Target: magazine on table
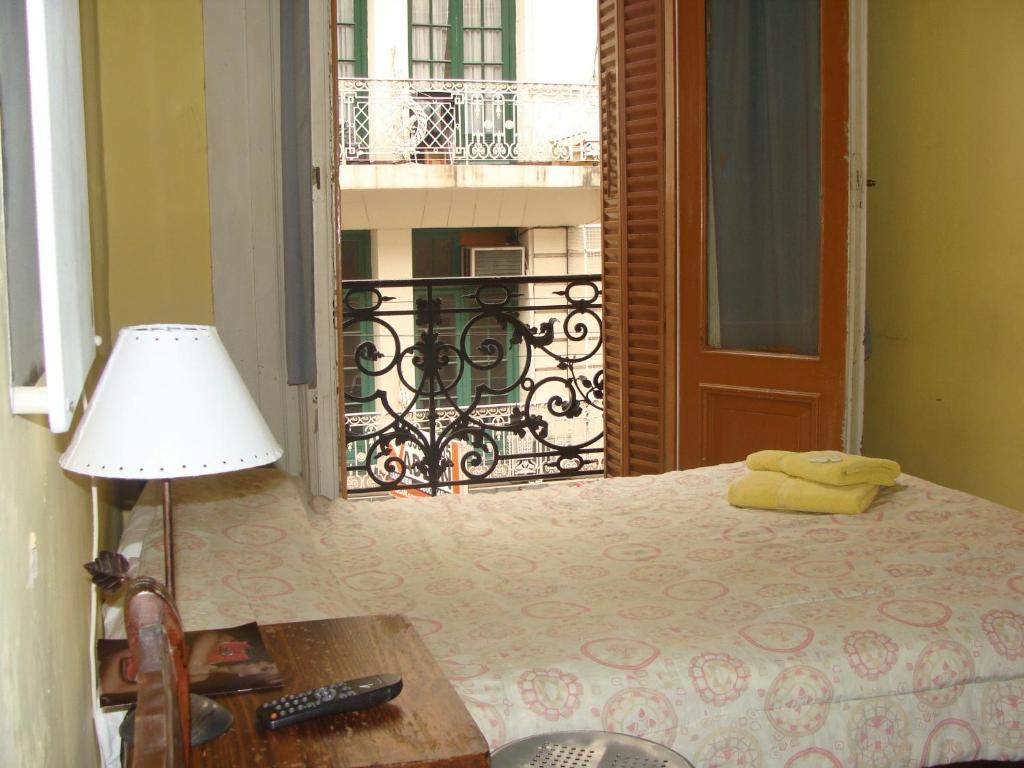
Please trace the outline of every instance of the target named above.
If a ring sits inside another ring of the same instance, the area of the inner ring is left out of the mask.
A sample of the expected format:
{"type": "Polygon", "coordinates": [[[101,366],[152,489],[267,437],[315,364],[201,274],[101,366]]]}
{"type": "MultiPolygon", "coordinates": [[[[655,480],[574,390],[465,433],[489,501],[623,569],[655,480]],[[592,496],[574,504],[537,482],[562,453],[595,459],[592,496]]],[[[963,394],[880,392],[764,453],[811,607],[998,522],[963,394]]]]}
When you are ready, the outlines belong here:
{"type": "MultiPolygon", "coordinates": [[[[279,687],[283,684],[281,675],[263,642],[255,622],[230,628],[195,631],[185,633],[190,692],[208,696],[279,687]]],[[[134,667],[126,639],[102,639],[97,641],[97,653],[99,668],[100,702],[103,707],[134,703],[137,690],[134,667]]]]}

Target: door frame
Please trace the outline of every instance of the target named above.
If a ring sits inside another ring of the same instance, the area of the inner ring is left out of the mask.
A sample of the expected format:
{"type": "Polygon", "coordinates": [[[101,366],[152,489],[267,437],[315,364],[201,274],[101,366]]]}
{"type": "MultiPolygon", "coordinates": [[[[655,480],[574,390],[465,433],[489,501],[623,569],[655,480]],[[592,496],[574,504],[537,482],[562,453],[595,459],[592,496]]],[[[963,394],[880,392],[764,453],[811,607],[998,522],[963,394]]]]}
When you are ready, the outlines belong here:
{"type": "Polygon", "coordinates": [[[847,257],[848,261],[847,290],[847,323],[843,444],[846,453],[860,453],[863,435],[866,313],[867,229],[867,201],[866,190],[867,154],[868,0],[849,0],[849,120],[848,125],[849,197],[847,257]]]}
{"type": "Polygon", "coordinates": [[[307,472],[307,484],[311,492],[332,499],[344,492],[343,476],[338,463],[344,458],[340,451],[339,410],[342,406],[339,383],[339,336],[336,321],[336,284],[340,254],[340,241],[337,234],[337,174],[335,106],[336,102],[335,29],[336,10],[334,0],[312,0],[309,4],[310,76],[310,121],[312,162],[315,169],[312,205],[313,211],[314,312],[316,371],[316,388],[306,387],[301,424],[304,466],[307,472]]]}
{"type": "MultiPolygon", "coordinates": [[[[863,428],[866,241],[866,201],[864,193],[866,161],[867,77],[867,12],[869,0],[848,0],[848,48],[847,183],[846,271],[845,280],[846,317],[844,345],[841,439],[844,451],[859,453],[863,428]]],[[[684,192],[682,179],[704,178],[707,157],[701,152],[699,158],[681,150],[681,136],[692,135],[692,125],[704,125],[704,107],[695,101],[679,98],[676,103],[674,131],[670,134],[676,146],[676,173],[669,183],[676,200],[675,239],[665,258],[679,257],[683,233],[699,232],[700,242],[704,242],[704,194],[694,195],[684,192]]],[[[703,45],[702,40],[684,39],[684,35],[703,35],[703,30],[691,30],[675,23],[675,37],[666,41],[667,57],[674,63],[667,70],[673,80],[669,91],[676,93],[681,88],[677,54],[682,46],[703,45]]],[[[683,390],[680,385],[676,391],[673,405],[676,413],[675,448],[676,466],[683,467],[683,390]]],[[[681,329],[687,307],[684,299],[683,268],[678,273],[675,308],[677,329],[681,329]]],[[[684,380],[683,335],[677,337],[675,372],[678,383],[684,380]]],[[[705,0],[674,0],[666,4],[678,9],[680,4],[705,0]]],[[[702,339],[706,317],[700,329],[702,339]]]]}

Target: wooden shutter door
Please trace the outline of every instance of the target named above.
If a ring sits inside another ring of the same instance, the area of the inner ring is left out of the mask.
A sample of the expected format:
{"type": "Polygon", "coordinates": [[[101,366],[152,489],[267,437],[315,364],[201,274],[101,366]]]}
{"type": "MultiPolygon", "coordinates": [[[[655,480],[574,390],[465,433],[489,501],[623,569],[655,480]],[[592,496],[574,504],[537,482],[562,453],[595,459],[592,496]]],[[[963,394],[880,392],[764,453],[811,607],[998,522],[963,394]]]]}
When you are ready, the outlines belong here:
{"type": "Polygon", "coordinates": [[[665,73],[666,8],[661,0],[599,0],[600,93],[602,116],[602,217],[605,345],[606,473],[613,476],[662,472],[675,467],[675,402],[674,266],[666,243],[671,233],[670,194],[666,170],[673,165],[666,143],[666,114],[670,114],[665,73]]]}

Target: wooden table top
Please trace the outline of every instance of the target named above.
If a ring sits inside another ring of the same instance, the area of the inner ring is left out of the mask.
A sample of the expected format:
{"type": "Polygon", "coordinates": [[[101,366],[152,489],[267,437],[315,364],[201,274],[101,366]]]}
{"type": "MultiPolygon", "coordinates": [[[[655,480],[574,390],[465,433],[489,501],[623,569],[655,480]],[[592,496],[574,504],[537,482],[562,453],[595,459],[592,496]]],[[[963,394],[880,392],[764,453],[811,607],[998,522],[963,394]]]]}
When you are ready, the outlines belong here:
{"type": "Polygon", "coordinates": [[[442,671],[410,624],[402,616],[370,616],[261,626],[263,640],[278,665],[285,683],[282,689],[216,697],[235,716],[231,730],[212,742],[192,749],[192,766],[332,766],[355,768],[366,766],[443,766],[447,768],[490,768],[488,744],[442,671]],[[376,673],[395,673],[403,676],[404,686],[398,698],[370,710],[331,715],[272,732],[263,731],[255,723],[255,708],[260,704],[286,694],[376,673]]]}

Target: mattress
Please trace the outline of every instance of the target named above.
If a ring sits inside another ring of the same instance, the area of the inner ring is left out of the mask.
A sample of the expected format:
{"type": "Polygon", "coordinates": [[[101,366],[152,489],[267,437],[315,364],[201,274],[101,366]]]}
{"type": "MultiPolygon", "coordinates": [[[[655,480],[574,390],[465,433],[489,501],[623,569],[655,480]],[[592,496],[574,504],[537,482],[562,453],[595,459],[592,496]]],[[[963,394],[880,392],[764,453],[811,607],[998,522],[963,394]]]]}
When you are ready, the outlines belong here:
{"type": "Polygon", "coordinates": [[[745,469],[740,464],[661,475],[545,485],[518,490],[423,499],[318,503],[308,519],[317,557],[333,575],[339,590],[332,598],[344,614],[405,613],[441,662],[493,748],[533,733],[595,728],[644,736],[679,751],[699,766],[865,766],[938,765],[970,759],[1024,759],[1024,514],[905,475],[896,487],[883,490],[866,515],[822,516],[732,508],[724,501],[727,484],[745,469]]]}

